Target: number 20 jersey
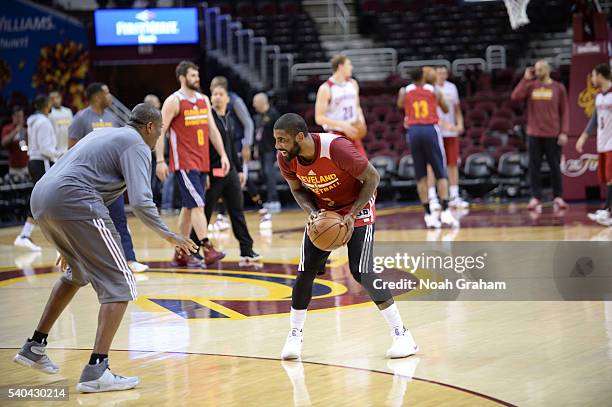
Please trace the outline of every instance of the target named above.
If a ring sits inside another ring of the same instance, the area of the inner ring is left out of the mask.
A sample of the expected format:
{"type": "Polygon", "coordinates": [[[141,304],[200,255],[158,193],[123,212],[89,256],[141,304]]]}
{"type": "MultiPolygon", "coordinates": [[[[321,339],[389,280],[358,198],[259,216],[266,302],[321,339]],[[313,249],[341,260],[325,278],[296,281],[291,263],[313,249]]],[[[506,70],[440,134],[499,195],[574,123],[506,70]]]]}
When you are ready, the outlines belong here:
{"type": "Polygon", "coordinates": [[[437,113],[437,101],[435,93],[435,88],[430,84],[425,84],[421,86],[410,84],[405,88],[406,90],[404,101],[405,118],[404,123],[406,128],[412,125],[426,125],[437,124],[439,119],[437,113]]]}
{"type": "Polygon", "coordinates": [[[170,168],[172,171],[185,170],[194,170],[202,172],[210,172],[209,147],[209,123],[210,111],[204,95],[196,92],[193,98],[189,98],[181,92],[177,90],[173,95],[179,99],[179,112],[172,121],[170,127],[170,168]]]}
{"type": "MultiPolygon", "coordinates": [[[[357,106],[357,99],[358,97],[357,90],[353,82],[349,79],[341,83],[337,83],[331,78],[326,82],[330,88],[330,99],[326,114],[327,117],[334,120],[352,123],[356,121],[358,117],[357,106]]],[[[340,131],[342,130],[325,125],[322,127],[327,131],[340,131]]]]}

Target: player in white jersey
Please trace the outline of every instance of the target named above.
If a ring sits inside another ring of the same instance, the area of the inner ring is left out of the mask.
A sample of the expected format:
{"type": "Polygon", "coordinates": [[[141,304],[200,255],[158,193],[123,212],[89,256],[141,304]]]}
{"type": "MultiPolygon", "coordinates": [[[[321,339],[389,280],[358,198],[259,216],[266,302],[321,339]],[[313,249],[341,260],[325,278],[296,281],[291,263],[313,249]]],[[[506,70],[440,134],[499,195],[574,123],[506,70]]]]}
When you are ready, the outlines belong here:
{"type": "Polygon", "coordinates": [[[577,141],[576,145],[576,149],[579,153],[583,152],[584,144],[595,126],[597,131],[598,174],[601,183],[607,185],[607,195],[604,208],[588,215],[590,219],[606,226],[612,226],[612,217],[609,215],[612,207],[612,78],[609,64],[605,63],[597,65],[593,70],[591,77],[594,86],[600,89],[600,93],[597,94],[595,101],[595,110],[587,126],[577,141]]]}
{"type": "MultiPolygon", "coordinates": [[[[439,119],[439,125],[442,134],[447,168],[449,187],[449,206],[457,208],[466,208],[470,205],[460,197],[458,184],[459,178],[458,164],[459,154],[459,136],[464,130],[464,124],[457,87],[453,83],[448,81],[448,71],[446,66],[440,66],[436,68],[436,81],[435,86],[437,91],[441,93],[448,106],[448,112],[444,113],[440,107],[436,108],[439,119]]],[[[430,202],[430,206],[435,210],[439,205],[436,193],[435,178],[432,170],[428,167],[428,195],[430,202]]]]}
{"type": "Polygon", "coordinates": [[[333,75],[319,87],[316,98],[315,109],[315,122],[324,128],[327,132],[342,135],[351,140],[362,155],[367,157],[365,150],[361,141],[367,132],[364,115],[360,105],[359,96],[359,87],[357,81],[352,78],[352,63],[345,55],[336,55],[331,60],[333,75]]]}
{"type": "Polygon", "coordinates": [[[48,117],[53,126],[57,140],[56,149],[62,154],[68,150],[68,129],[73,119],[73,112],[68,107],[62,106],[62,94],[58,91],[51,91],[49,95],[52,105],[52,107],[48,117]]]}

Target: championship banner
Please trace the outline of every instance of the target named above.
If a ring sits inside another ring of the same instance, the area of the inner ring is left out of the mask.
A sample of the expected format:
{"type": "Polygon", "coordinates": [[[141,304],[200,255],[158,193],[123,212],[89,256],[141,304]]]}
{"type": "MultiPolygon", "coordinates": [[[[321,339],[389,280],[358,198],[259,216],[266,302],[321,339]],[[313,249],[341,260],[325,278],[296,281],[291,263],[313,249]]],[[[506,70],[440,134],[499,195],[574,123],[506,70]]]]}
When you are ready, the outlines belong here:
{"type": "Polygon", "coordinates": [[[26,0],[2,0],[0,4],[0,92],[4,98],[18,101],[31,100],[36,94],[58,88],[64,91],[64,103],[78,110],[85,106],[82,97],[89,66],[88,43],[85,27],[78,21],[51,9],[26,0]]]}
{"type": "Polygon", "coordinates": [[[598,63],[608,63],[608,45],[606,41],[596,41],[598,42],[573,43],[570,78],[569,101],[570,125],[569,140],[563,149],[561,168],[563,175],[563,184],[564,198],[568,200],[581,200],[586,198],[585,187],[598,185],[597,172],[597,158],[595,136],[591,137],[586,144],[582,154],[578,154],[575,149],[576,140],[584,129],[595,108],[594,102],[598,91],[593,86],[591,82],[591,71],[598,63]]]}

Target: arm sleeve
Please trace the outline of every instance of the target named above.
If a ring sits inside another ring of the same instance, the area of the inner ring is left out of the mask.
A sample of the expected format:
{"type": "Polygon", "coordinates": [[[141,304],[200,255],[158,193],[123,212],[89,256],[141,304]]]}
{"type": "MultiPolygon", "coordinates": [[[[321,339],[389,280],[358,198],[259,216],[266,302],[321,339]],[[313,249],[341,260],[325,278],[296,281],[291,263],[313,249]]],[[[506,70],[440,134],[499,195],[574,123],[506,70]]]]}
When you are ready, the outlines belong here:
{"type": "Polygon", "coordinates": [[[54,129],[52,124],[50,120],[40,118],[37,128],[38,147],[40,154],[52,161],[54,161],[59,157],[59,153],[56,149],[56,138],[54,129]]]}
{"type": "Polygon", "coordinates": [[[561,132],[567,134],[569,131],[569,114],[568,99],[566,90],[564,85],[560,84],[560,90],[559,111],[561,122],[561,132]]]}
{"type": "Polygon", "coordinates": [[[361,175],[368,165],[368,160],[357,150],[352,142],[344,138],[338,138],[333,140],[330,147],[330,154],[332,159],[337,166],[344,171],[345,171],[355,178],[357,178],[361,175]]]}
{"type": "Polygon", "coordinates": [[[85,136],[84,132],[85,132],[83,124],[83,121],[81,120],[81,116],[77,114],[74,118],[68,129],[68,138],[70,139],[77,140],[77,141],[81,139],[85,136]]]}
{"type": "Polygon", "coordinates": [[[253,121],[245,104],[242,98],[236,98],[234,102],[234,111],[237,117],[241,123],[244,129],[244,135],[242,141],[243,145],[253,145],[253,138],[254,126],[253,121]]]}
{"type": "Polygon", "coordinates": [[[160,237],[165,238],[173,235],[166,225],[161,219],[154,203],[150,184],[151,164],[151,155],[145,145],[134,145],[126,150],[120,157],[120,165],[126,184],[130,204],[136,216],[148,227],[157,233],[160,237]]]}
{"type": "Polygon", "coordinates": [[[595,110],[592,115],[585,128],[583,132],[589,135],[591,134],[593,130],[597,123],[598,118],[597,117],[597,111],[595,110]]]}
{"type": "Polygon", "coordinates": [[[299,180],[294,169],[292,168],[291,164],[286,162],[286,161],[280,152],[278,152],[277,155],[277,160],[279,167],[281,173],[286,180],[299,180]]]}
{"type": "Polygon", "coordinates": [[[527,80],[523,78],[517,85],[512,92],[511,96],[511,100],[516,101],[521,101],[527,98],[531,85],[532,81],[527,80]]]}

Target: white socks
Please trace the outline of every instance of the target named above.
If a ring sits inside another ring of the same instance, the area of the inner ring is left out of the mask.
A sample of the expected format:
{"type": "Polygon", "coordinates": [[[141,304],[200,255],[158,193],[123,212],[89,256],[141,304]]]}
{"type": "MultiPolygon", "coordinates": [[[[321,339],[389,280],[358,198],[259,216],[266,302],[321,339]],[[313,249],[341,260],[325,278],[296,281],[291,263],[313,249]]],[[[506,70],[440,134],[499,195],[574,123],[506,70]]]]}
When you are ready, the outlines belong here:
{"type": "Polygon", "coordinates": [[[392,305],[381,311],[381,312],[391,329],[398,328],[403,328],[404,326],[401,316],[397,307],[394,302],[392,305]]]}
{"type": "Polygon", "coordinates": [[[459,196],[459,186],[457,185],[450,185],[449,187],[449,191],[450,199],[458,198],[459,196]]]}
{"type": "Polygon", "coordinates": [[[434,186],[428,188],[428,200],[430,201],[437,200],[437,194],[436,187],[434,186]]]}
{"type": "Polygon", "coordinates": [[[291,308],[290,315],[290,325],[291,329],[297,329],[301,331],[303,328],[306,317],[306,313],[307,311],[306,309],[302,310],[298,310],[291,308]]]}
{"type": "Polygon", "coordinates": [[[30,223],[31,222],[26,222],[23,227],[21,232],[19,236],[24,237],[30,237],[34,227],[34,224],[30,223]]]}

